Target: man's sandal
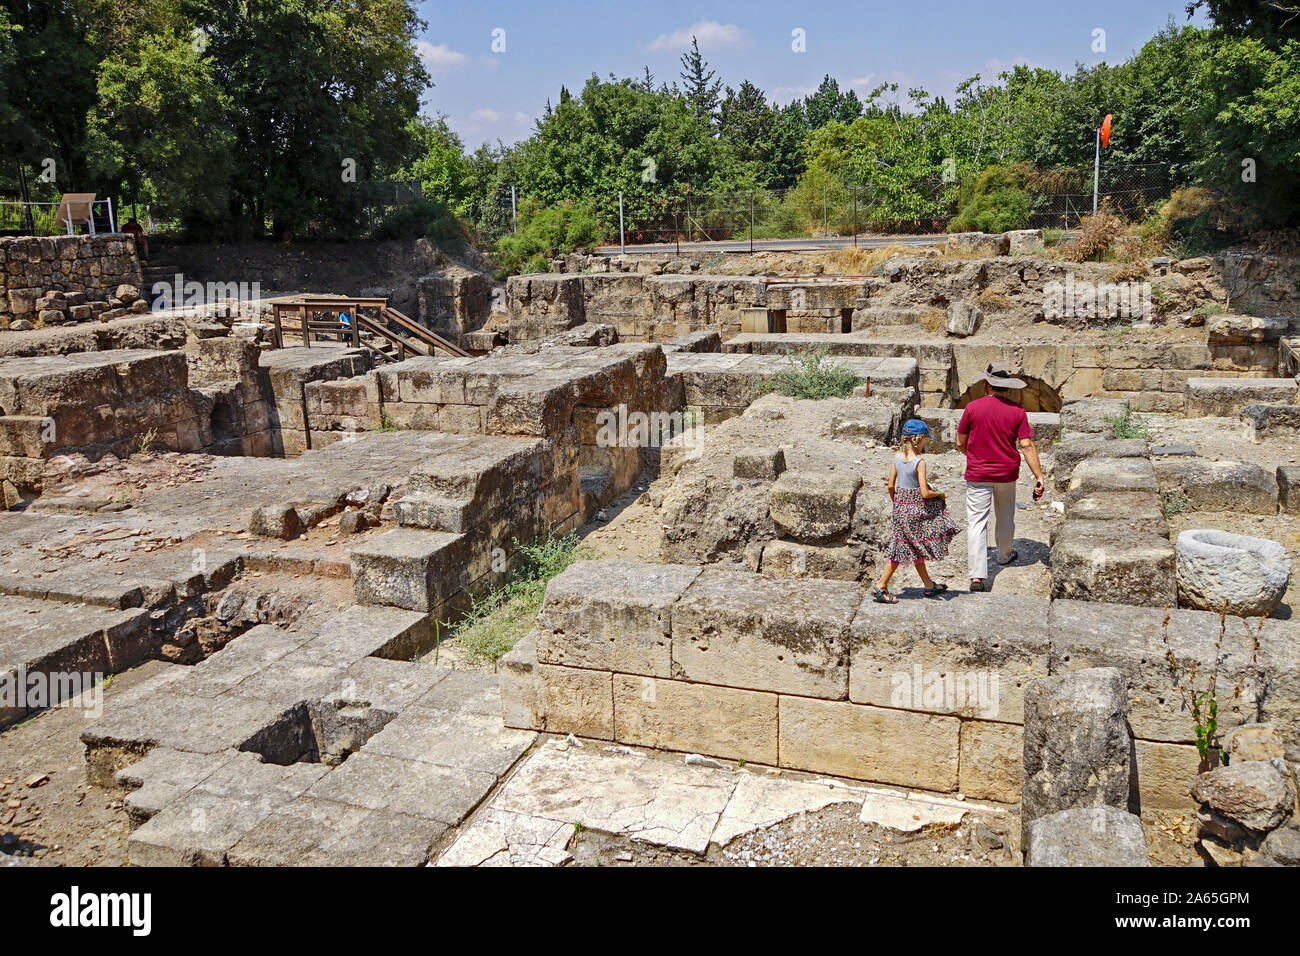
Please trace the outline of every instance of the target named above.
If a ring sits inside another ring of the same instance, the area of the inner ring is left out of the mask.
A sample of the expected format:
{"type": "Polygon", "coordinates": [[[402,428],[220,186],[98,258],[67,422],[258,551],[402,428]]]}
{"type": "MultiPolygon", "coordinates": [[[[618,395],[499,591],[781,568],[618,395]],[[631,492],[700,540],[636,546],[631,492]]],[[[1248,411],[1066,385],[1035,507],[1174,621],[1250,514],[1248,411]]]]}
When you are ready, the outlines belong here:
{"type": "Polygon", "coordinates": [[[980,592],[984,591],[984,580],[979,578],[971,579],[970,587],[970,591],[975,592],[980,592]]]}
{"type": "Polygon", "coordinates": [[[883,589],[873,586],[872,590],[873,600],[876,603],[889,604],[898,604],[898,599],[895,595],[891,594],[887,588],[883,589]]]}
{"type": "Polygon", "coordinates": [[[947,583],[935,583],[932,587],[926,588],[923,592],[924,596],[929,597],[934,597],[948,589],[947,583]]]}

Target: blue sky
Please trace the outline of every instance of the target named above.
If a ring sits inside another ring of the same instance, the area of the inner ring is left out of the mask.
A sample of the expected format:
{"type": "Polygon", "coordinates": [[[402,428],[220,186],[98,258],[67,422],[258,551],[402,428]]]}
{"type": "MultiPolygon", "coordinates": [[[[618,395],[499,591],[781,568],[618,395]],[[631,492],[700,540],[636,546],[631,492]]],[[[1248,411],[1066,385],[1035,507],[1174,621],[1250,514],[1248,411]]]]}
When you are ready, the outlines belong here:
{"type": "Polygon", "coordinates": [[[797,2],[770,0],[739,2],[588,2],[584,0],[516,2],[427,0],[417,5],[428,26],[418,47],[436,85],[425,97],[424,112],[444,113],[470,149],[485,141],[514,142],[529,135],[548,98],[557,101],[561,83],[576,93],[591,74],[639,75],[647,64],[657,81],[676,81],[680,55],[694,32],[711,67],[733,88],[747,77],[782,104],[813,91],[826,72],[862,93],[883,82],[898,82],[901,97],[910,86],[949,96],[957,82],[977,72],[987,81],[1018,62],[1068,71],[1077,63],[1119,62],[1129,57],[1172,17],[1185,24],[1184,0],[1010,0],[986,3],[951,0],[897,0],[893,2],[797,2]],[[794,30],[803,30],[806,52],[792,50],[794,30]],[[1105,52],[1093,51],[1095,30],[1104,30],[1105,52]]]}

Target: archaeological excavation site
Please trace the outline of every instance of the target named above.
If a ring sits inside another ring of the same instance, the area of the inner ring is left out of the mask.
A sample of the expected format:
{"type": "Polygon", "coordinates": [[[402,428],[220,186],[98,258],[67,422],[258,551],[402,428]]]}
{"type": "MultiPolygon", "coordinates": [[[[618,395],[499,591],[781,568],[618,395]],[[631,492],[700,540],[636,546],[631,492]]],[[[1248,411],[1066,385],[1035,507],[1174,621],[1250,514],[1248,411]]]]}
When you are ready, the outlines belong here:
{"type": "Polygon", "coordinates": [[[1120,323],[1118,265],[1069,263],[1045,255],[1040,232],[941,235],[930,245],[859,252],[673,255],[573,253],[493,287],[491,276],[452,266],[419,278],[410,316],[381,297],[308,292],[151,309],[131,236],[0,239],[11,328],[0,332],[0,799],[0,859],[13,865],[254,866],[874,865],[1235,867],[1296,864],[1300,838],[1294,765],[1300,758],[1300,645],[1291,568],[1300,551],[1300,306],[1295,259],[1249,252],[1144,262],[1139,294],[1162,307],[1120,323]],[[966,473],[976,453],[966,409],[991,400],[1022,412],[1031,434],[1019,480],[1015,505],[970,546],[966,473]],[[927,479],[957,526],[929,589],[909,566],[878,587],[899,535],[890,472],[923,434],[927,479]],[[1000,368],[1023,386],[990,395],[1000,368]],[[16,331],[24,304],[42,327],[16,331]]]}
{"type": "Polygon", "coordinates": [[[895,937],[1038,941],[1136,929],[1292,930],[1285,869],[1300,861],[1300,0],[1092,0],[1088,3],[691,2],[566,5],[380,0],[0,0],[0,909],[16,948],[153,937],[173,944],[280,938],[342,952],[440,941],[448,918],[499,947],[567,934],[623,942],[636,924],[700,940],[796,898],[799,927],[895,937]],[[852,920],[824,918],[848,891],[852,920]]]}

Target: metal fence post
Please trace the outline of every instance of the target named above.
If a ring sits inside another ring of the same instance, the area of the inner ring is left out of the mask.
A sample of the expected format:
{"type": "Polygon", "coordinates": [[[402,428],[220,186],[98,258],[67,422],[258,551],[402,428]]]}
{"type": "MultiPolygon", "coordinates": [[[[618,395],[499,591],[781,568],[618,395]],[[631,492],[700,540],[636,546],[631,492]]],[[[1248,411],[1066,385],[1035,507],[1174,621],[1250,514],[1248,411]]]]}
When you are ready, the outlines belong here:
{"type": "Polygon", "coordinates": [[[858,188],[855,184],[853,196],[853,247],[857,249],[858,230],[858,188]]]}
{"type": "Polygon", "coordinates": [[[680,257],[680,228],[679,219],[680,199],[674,197],[674,234],[676,246],[676,254],[680,257]]]}
{"type": "Polygon", "coordinates": [[[824,183],[823,192],[823,230],[824,238],[829,238],[827,207],[827,185],[824,183]]]}
{"type": "Polygon", "coordinates": [[[753,194],[750,192],[749,201],[749,250],[751,254],[754,252],[754,203],[753,194]]]}
{"type": "Polygon", "coordinates": [[[623,255],[626,251],[625,244],[624,219],[623,192],[619,191],[618,197],[619,215],[620,250],[623,255]]]}
{"type": "Polygon", "coordinates": [[[512,227],[512,231],[517,234],[517,214],[516,191],[515,185],[511,185],[512,227]]]}

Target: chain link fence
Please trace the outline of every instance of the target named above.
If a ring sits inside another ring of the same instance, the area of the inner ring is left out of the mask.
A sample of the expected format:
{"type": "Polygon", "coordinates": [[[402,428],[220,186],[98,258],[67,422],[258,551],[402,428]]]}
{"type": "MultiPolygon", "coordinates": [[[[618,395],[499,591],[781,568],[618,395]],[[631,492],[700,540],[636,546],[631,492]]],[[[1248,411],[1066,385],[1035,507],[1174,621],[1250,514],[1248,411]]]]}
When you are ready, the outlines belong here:
{"type": "MultiPolygon", "coordinates": [[[[945,232],[972,191],[974,178],[964,182],[934,178],[908,182],[890,181],[869,185],[827,184],[823,186],[720,194],[686,194],[660,199],[658,212],[635,221],[626,214],[619,244],[629,247],[726,243],[729,248],[773,249],[786,239],[802,248],[814,248],[820,240],[834,246],[854,245],[859,237],[930,235],[945,232]]],[[[1024,184],[1031,204],[1026,228],[1074,229],[1093,209],[1093,168],[1031,169],[1024,184]]],[[[1098,184],[1098,202],[1131,222],[1147,217],[1157,202],[1168,197],[1174,185],[1169,166],[1163,164],[1102,166],[1098,184]]],[[[618,208],[606,213],[607,221],[618,222],[618,208]]]]}

